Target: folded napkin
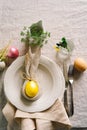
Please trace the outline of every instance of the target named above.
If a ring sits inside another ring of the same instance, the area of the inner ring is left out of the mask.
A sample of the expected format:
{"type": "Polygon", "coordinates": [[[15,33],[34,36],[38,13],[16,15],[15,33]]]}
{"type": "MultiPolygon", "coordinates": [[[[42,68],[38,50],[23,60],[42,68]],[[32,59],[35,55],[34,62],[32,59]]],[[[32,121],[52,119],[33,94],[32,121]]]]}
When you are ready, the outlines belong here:
{"type": "Polygon", "coordinates": [[[37,112],[31,113],[24,112],[14,107],[12,104],[8,102],[5,107],[4,107],[2,111],[5,117],[8,122],[7,130],[36,130],[34,129],[39,130],[46,130],[44,129],[51,130],[63,130],[61,129],[66,130],[67,128],[67,130],[71,128],[71,124],[67,115],[64,107],[61,101],[61,100],[58,99],[50,108],[46,110],[41,112],[37,112]]]}

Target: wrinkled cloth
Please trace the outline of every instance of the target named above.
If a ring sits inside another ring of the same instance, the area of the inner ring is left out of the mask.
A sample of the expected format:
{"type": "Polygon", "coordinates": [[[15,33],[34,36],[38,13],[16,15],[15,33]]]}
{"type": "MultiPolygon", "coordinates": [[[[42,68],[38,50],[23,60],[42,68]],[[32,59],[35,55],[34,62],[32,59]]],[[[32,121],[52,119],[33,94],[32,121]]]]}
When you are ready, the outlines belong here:
{"type": "Polygon", "coordinates": [[[28,50],[25,57],[25,72],[28,77],[32,79],[35,79],[36,78],[36,74],[38,67],[40,59],[41,53],[41,47],[37,46],[32,47],[30,46],[29,45],[28,50]]]}
{"type": "MultiPolygon", "coordinates": [[[[87,62],[87,43],[86,45],[87,37],[87,0],[24,0],[19,0],[15,2],[15,0],[0,0],[0,46],[1,48],[7,44],[9,40],[9,39],[13,39],[12,44],[13,45],[19,48],[20,54],[23,54],[24,50],[24,43],[20,43],[20,38],[19,34],[23,27],[27,25],[29,26],[32,22],[37,22],[37,21],[42,19],[45,27],[47,31],[50,31],[51,35],[50,39],[46,45],[43,49],[43,55],[47,56],[51,59],[55,61],[56,61],[55,57],[55,53],[56,53],[53,47],[61,38],[61,37],[65,36],[67,38],[74,40],[74,42],[75,48],[70,61],[69,64],[74,62],[75,58],[81,56],[79,57],[83,57],[87,62]]],[[[73,126],[74,127],[87,127],[87,91],[86,93],[87,87],[87,71],[82,74],[82,75],[77,77],[74,81],[73,90],[74,90],[73,95],[74,93],[74,114],[70,119],[73,126]]],[[[0,100],[2,100],[2,102],[0,105],[0,130],[3,129],[6,123],[5,120],[2,120],[1,105],[2,107],[5,103],[3,99],[4,95],[0,93],[0,100]]],[[[2,87],[0,80],[0,92],[2,87]]]]}
{"type": "Polygon", "coordinates": [[[8,130],[28,130],[26,129],[32,130],[36,129],[37,130],[42,130],[49,129],[47,130],[63,129],[67,129],[67,130],[71,128],[71,124],[67,115],[64,107],[61,101],[62,100],[57,100],[50,108],[44,111],[40,112],[30,113],[24,112],[20,110],[15,108],[13,105],[8,102],[5,107],[4,107],[2,111],[5,117],[8,122],[8,130]]]}

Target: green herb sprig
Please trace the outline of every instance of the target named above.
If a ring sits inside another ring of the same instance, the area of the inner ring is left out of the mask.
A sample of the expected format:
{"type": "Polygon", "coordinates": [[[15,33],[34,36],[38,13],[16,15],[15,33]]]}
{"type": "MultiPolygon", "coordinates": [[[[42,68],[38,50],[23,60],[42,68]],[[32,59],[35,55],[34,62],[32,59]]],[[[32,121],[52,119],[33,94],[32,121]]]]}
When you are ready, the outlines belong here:
{"type": "Polygon", "coordinates": [[[29,27],[24,27],[20,34],[22,38],[21,37],[21,42],[23,42],[31,46],[33,46],[37,45],[41,47],[46,43],[48,42],[47,38],[50,37],[50,33],[48,32],[44,32],[43,26],[42,25],[42,21],[41,20],[38,22],[33,24],[29,27]]]}
{"type": "Polygon", "coordinates": [[[60,46],[64,48],[68,49],[67,46],[67,42],[65,37],[63,37],[59,43],[57,43],[55,44],[59,47],[60,46]]]}

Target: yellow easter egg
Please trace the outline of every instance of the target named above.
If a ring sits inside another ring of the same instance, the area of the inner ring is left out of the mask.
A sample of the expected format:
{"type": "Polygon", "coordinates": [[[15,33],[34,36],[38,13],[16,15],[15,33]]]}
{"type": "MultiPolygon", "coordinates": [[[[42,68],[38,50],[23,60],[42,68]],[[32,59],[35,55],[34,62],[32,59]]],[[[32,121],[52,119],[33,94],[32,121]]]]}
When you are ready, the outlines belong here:
{"type": "Polygon", "coordinates": [[[28,97],[32,98],[36,96],[37,95],[39,91],[39,87],[36,81],[30,80],[31,81],[27,81],[25,85],[25,93],[28,97]]]}

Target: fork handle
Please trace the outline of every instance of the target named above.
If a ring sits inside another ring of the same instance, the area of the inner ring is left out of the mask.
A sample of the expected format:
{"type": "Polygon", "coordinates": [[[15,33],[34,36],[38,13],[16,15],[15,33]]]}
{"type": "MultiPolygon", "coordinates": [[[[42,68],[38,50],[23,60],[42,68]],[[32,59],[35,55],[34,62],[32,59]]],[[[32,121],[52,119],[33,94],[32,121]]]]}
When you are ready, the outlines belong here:
{"type": "Polygon", "coordinates": [[[73,88],[71,83],[69,81],[69,85],[71,90],[70,93],[71,91],[70,95],[71,94],[70,100],[71,99],[70,103],[71,103],[70,107],[70,111],[71,111],[70,115],[71,117],[74,113],[74,108],[73,95],[73,88]]]}

